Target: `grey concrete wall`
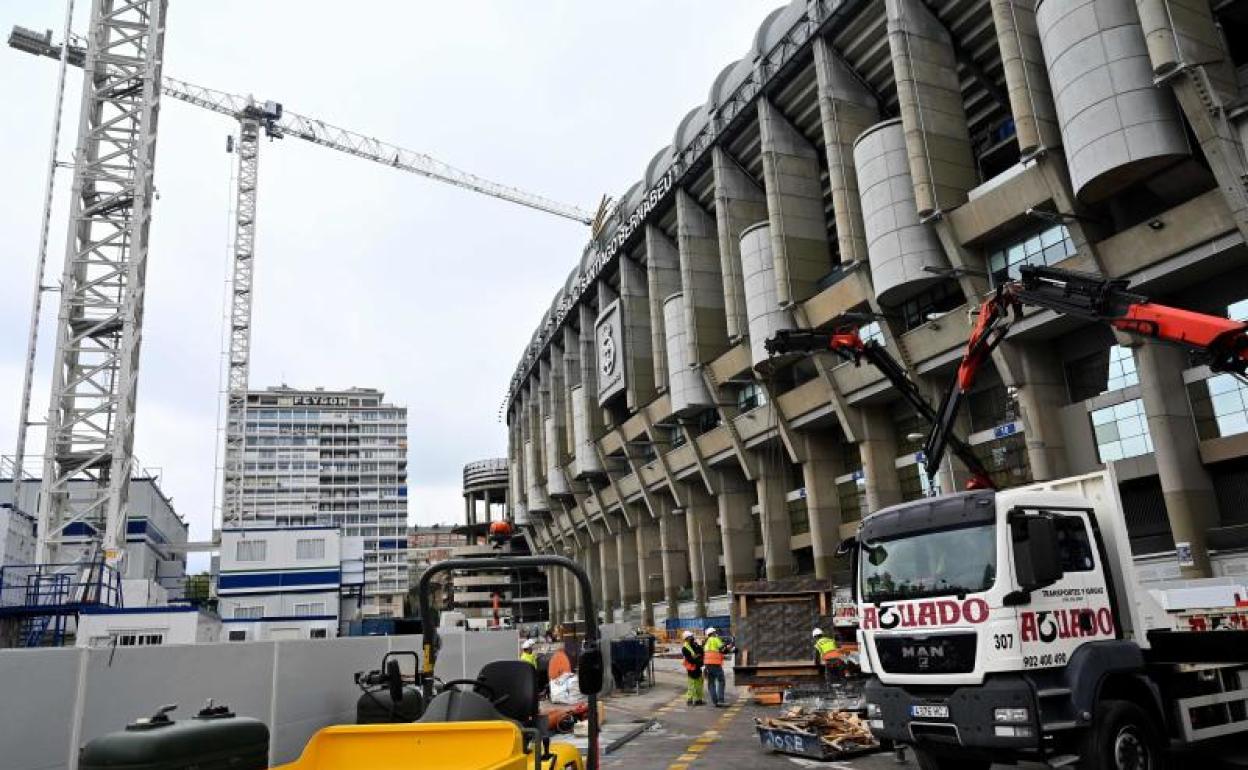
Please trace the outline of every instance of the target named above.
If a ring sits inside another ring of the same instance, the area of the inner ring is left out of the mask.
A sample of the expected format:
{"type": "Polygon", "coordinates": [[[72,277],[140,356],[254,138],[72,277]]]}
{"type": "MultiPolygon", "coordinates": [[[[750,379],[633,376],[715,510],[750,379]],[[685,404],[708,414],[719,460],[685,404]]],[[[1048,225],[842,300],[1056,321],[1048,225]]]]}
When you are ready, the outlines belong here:
{"type": "MultiPolygon", "coordinates": [[[[327,725],[353,722],[359,690],[352,682],[352,673],[376,667],[387,650],[420,650],[420,636],[396,636],[128,648],[0,650],[0,749],[5,770],[45,770],[76,767],[79,747],[97,736],[121,729],[136,718],[153,714],[163,704],[180,704],[174,718],[189,718],[208,698],[231,707],[239,715],[257,718],[269,725],[272,734],[270,763],[293,762],[312,733],[327,725]]],[[[435,673],[444,679],[474,676],[485,662],[515,657],[518,641],[515,631],[445,634],[435,673]]]]}

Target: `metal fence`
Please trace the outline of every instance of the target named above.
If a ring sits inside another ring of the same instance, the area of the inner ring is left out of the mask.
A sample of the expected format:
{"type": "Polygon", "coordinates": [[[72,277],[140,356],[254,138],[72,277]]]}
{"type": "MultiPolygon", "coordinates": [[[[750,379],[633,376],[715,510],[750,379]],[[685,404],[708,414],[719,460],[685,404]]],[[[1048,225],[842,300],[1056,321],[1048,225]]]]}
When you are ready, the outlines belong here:
{"type": "MultiPolygon", "coordinates": [[[[295,760],[310,736],[323,726],[353,722],[358,691],[352,680],[352,673],[375,668],[386,651],[421,649],[419,636],[396,636],[145,647],[0,650],[0,762],[6,770],[47,770],[76,767],[79,747],[93,738],[120,729],[137,717],[150,715],[163,704],[179,703],[174,718],[189,718],[208,698],[231,707],[236,713],[266,721],[271,731],[270,765],[295,760]]],[[[435,674],[445,679],[475,676],[484,662],[515,657],[518,637],[512,631],[482,633],[444,633],[435,674]]]]}

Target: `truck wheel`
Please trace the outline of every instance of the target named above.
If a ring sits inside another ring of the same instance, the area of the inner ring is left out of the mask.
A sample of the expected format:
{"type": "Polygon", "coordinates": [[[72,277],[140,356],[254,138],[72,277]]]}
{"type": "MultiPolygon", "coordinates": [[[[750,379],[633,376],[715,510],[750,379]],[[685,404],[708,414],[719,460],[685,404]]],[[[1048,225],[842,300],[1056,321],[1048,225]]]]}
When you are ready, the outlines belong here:
{"type": "Polygon", "coordinates": [[[913,747],[916,759],[921,770],[989,770],[991,764],[990,760],[984,759],[961,757],[954,755],[936,753],[930,750],[913,747]]]}
{"type": "Polygon", "coordinates": [[[1086,770],[1164,770],[1165,760],[1158,729],[1143,709],[1129,701],[1109,700],[1098,704],[1093,725],[1084,738],[1080,766],[1086,770]]]}

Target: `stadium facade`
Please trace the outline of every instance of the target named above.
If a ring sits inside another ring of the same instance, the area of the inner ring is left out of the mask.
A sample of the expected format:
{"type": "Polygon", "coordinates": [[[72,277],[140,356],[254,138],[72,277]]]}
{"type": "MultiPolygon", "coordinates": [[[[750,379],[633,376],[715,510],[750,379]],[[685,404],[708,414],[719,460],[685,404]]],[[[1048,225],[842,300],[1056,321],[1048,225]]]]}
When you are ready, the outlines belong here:
{"type": "MultiPolygon", "coordinates": [[[[1122,279],[1152,299],[1209,313],[1248,317],[1248,197],[1244,147],[1248,134],[1248,3],[1175,0],[796,0],[766,16],[747,52],[710,83],[708,99],[677,122],[671,144],[656,153],[581,254],[523,353],[507,394],[511,504],[542,550],[571,555],[593,571],[601,605],[649,624],[666,615],[706,615],[707,604],[741,580],[808,574],[835,580],[844,569],[834,550],[865,513],[932,492],[916,460],[925,426],[873,368],[825,355],[771,366],[761,343],[778,328],[852,326],[881,341],[935,402],[953,376],[980,298],[1025,264],[1055,265],[1122,279]]],[[[1116,473],[1145,577],[1244,573],[1248,562],[1248,385],[1193,362],[1186,352],[1045,311],[1026,313],[981,375],[959,429],[1003,486],[1112,467],[1116,473]],[[1175,542],[1191,544],[1191,559],[1176,559],[1175,542]]],[[[550,589],[553,618],[568,621],[581,613],[568,581],[554,579],[550,589]]],[[[936,478],[940,491],[957,489],[965,470],[951,462],[936,478]]]]}

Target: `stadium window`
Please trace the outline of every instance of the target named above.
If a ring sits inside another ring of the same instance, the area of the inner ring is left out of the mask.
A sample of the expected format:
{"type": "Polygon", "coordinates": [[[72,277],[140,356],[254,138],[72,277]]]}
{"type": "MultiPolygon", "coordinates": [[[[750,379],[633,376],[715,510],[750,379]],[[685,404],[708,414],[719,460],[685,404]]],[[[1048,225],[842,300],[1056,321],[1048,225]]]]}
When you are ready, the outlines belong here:
{"type": "Polygon", "coordinates": [[[310,630],[310,638],[315,639],[323,639],[327,638],[327,633],[326,629],[322,628],[314,628],[310,630]]]}
{"type": "Polygon", "coordinates": [[[236,545],[236,561],[241,562],[260,562],[265,560],[267,556],[267,542],[264,540],[239,540],[236,545]]]}
{"type": "Polygon", "coordinates": [[[236,606],[233,611],[233,618],[237,619],[256,620],[264,617],[264,607],[261,605],[254,605],[252,606],[236,606]]]}
{"type": "Polygon", "coordinates": [[[228,634],[228,641],[234,642],[237,641],[246,641],[246,630],[230,630],[228,634]]]}
{"type": "Polygon", "coordinates": [[[1248,384],[1229,373],[1222,373],[1188,385],[1189,396],[1199,436],[1202,440],[1230,436],[1248,432],[1248,384]]]}
{"type": "Polygon", "coordinates": [[[1147,418],[1141,399],[1134,399],[1117,405],[1096,410],[1090,414],[1097,447],[1098,455],[1103,463],[1147,454],[1154,451],[1147,423],[1147,418]]]}
{"type": "Polygon", "coordinates": [[[306,603],[296,603],[294,606],[294,614],[300,616],[321,615],[325,614],[325,602],[308,602],[306,603]]]}
{"type": "Polygon", "coordinates": [[[991,253],[988,260],[993,287],[1019,278],[1021,265],[1053,265],[1075,254],[1076,250],[1065,225],[1058,224],[1040,231],[991,253]]]}

